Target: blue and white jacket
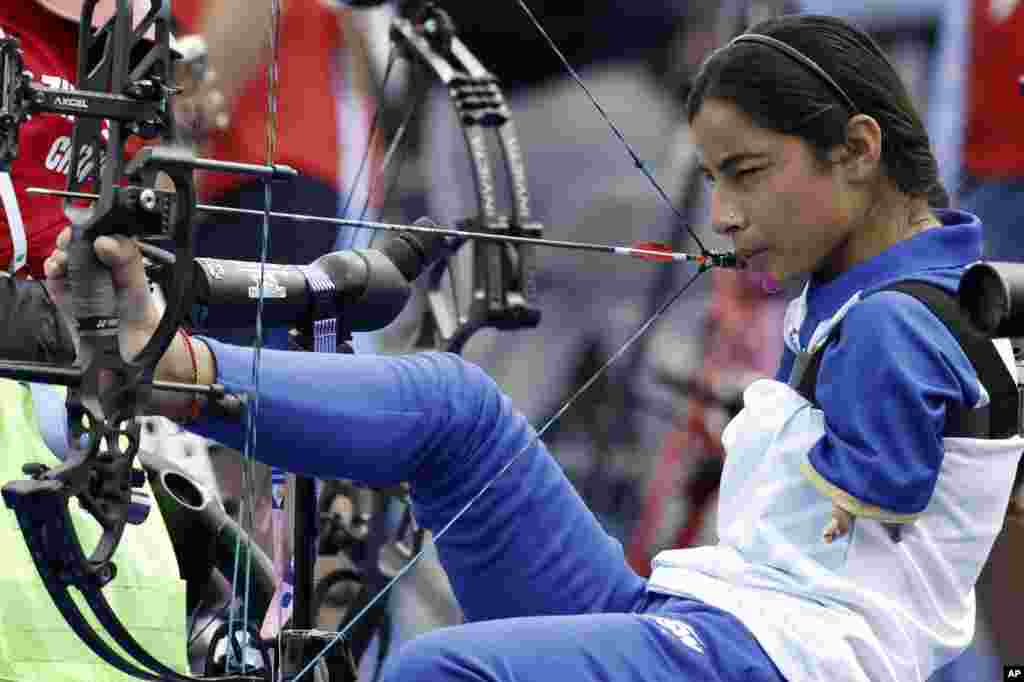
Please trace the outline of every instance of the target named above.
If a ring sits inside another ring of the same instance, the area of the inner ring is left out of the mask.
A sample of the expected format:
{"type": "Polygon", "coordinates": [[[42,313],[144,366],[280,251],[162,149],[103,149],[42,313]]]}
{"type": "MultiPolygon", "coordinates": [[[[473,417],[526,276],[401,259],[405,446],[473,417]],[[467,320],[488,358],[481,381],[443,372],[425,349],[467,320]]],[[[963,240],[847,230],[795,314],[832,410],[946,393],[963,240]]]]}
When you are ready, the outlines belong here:
{"type": "MultiPolygon", "coordinates": [[[[965,266],[981,257],[981,225],[972,215],[943,210],[943,226],[920,233],[824,284],[813,280],[788,308],[784,329],[786,348],[776,379],[755,382],[744,393],[744,410],[729,424],[722,437],[727,454],[720,495],[718,546],[664,552],[656,557],[650,589],[695,596],[737,615],[752,631],[788,680],[922,681],[965,649],[973,639],[975,623],[974,584],[1002,526],[1023,441],[1020,437],[996,440],[943,437],[947,405],[985,406],[990,398],[967,357],[943,323],[915,298],[900,292],[869,293],[903,279],[923,280],[955,293],[965,266]],[[786,383],[797,351],[813,351],[841,319],[844,333],[825,348],[817,384],[818,410],[786,383]],[[821,539],[834,502],[857,514],[850,532],[828,545],[821,539]],[[903,523],[902,542],[895,543],[883,525],[887,522],[903,523]]],[[[1017,376],[1009,344],[1004,339],[996,345],[1013,376],[1017,376]]]]}

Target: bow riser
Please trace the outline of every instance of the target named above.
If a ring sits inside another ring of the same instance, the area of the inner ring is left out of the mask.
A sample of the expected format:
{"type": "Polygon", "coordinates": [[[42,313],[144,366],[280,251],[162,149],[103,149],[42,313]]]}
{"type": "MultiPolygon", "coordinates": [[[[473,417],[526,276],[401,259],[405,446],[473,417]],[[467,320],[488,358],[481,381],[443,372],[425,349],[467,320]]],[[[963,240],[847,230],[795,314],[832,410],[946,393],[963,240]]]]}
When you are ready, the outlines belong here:
{"type": "MultiPolygon", "coordinates": [[[[478,216],[458,223],[459,230],[498,237],[517,236],[540,238],[543,227],[532,219],[525,167],[514,124],[497,79],[478,60],[456,34],[451,18],[433,2],[408,2],[391,24],[391,38],[399,50],[409,59],[426,67],[448,90],[468,150],[477,201],[478,216]],[[489,145],[495,138],[504,162],[504,173],[499,174],[489,145]],[[510,197],[508,212],[502,212],[498,195],[510,197]],[[506,183],[507,192],[498,192],[501,175],[506,183]]],[[[473,280],[468,311],[458,311],[442,286],[448,264],[439,262],[426,281],[429,318],[420,344],[458,353],[477,330],[487,327],[508,330],[536,327],[540,320],[540,311],[535,304],[534,259],[533,247],[525,244],[515,245],[479,241],[467,246],[473,250],[473,280]]]]}

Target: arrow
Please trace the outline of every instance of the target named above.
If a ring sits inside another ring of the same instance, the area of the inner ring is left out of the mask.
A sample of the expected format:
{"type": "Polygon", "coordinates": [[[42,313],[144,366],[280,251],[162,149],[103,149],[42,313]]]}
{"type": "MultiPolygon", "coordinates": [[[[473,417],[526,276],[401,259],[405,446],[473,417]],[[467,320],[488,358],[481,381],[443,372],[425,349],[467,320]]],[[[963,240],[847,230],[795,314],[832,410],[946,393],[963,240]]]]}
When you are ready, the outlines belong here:
{"type": "MultiPolygon", "coordinates": [[[[320,222],[379,230],[427,233],[497,242],[533,245],[604,253],[637,258],[651,262],[694,262],[703,267],[745,268],[745,264],[732,253],[709,253],[701,255],[672,251],[669,246],[661,242],[647,241],[635,242],[632,246],[610,245],[555,240],[509,235],[501,235],[421,226],[278,212],[270,212],[270,217],[303,222],[320,222]]],[[[210,213],[262,216],[266,213],[261,210],[237,208],[197,203],[196,209],[210,213]]],[[[77,192],[31,187],[26,191],[30,194],[51,195],[74,199],[95,200],[98,196],[91,193],[77,192]]]]}

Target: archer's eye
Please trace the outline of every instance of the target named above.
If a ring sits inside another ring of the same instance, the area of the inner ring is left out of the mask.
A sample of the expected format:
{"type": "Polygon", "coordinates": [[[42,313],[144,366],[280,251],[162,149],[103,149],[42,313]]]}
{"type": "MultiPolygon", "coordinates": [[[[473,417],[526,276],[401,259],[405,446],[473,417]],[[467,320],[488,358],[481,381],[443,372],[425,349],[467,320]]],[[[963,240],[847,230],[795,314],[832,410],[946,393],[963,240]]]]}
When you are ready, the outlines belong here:
{"type": "Polygon", "coordinates": [[[763,170],[763,167],[758,167],[754,168],[749,168],[738,171],[735,176],[739,180],[749,180],[756,176],[756,174],[763,170]]]}

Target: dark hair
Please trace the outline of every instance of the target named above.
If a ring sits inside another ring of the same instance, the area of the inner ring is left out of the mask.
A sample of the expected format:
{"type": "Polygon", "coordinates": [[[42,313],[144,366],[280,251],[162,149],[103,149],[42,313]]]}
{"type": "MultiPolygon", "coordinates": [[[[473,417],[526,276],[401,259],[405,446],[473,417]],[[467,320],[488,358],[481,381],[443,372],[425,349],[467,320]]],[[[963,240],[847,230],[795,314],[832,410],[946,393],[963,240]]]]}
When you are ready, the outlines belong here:
{"type": "Polygon", "coordinates": [[[798,50],[816,63],[848,94],[858,111],[851,109],[827,82],[812,69],[778,49],[763,44],[741,42],[716,51],[704,63],[696,77],[687,102],[687,116],[691,124],[707,97],[728,100],[753,119],[757,126],[803,138],[814,148],[817,159],[826,161],[829,151],[846,140],[847,121],[854,113],[863,113],[876,119],[883,133],[882,162],[887,174],[901,191],[911,196],[927,198],[931,206],[948,207],[949,197],[941,182],[927,131],[902,80],[877,44],[866,33],[835,17],[812,15],[789,15],[762,21],[747,32],[770,36],[798,50]]]}

